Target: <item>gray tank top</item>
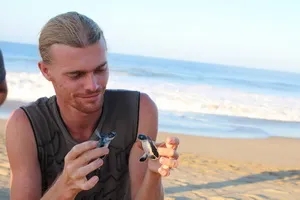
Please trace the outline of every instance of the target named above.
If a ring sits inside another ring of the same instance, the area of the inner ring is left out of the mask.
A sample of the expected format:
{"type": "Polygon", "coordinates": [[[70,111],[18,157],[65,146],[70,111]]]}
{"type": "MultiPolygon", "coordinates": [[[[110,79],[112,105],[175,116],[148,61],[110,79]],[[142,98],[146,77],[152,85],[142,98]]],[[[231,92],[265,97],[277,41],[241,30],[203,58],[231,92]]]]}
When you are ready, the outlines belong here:
{"type": "MultiPolygon", "coordinates": [[[[78,194],[75,199],[79,200],[130,200],[130,184],[128,163],[130,151],[136,139],[138,129],[139,107],[139,103],[140,93],[136,91],[118,90],[106,90],[104,98],[104,103],[102,113],[99,117],[97,128],[99,132],[106,132],[115,131],[117,134],[116,138],[112,141],[109,147],[110,151],[109,155],[105,158],[104,163],[100,170],[97,170],[88,175],[87,179],[94,175],[99,175],[99,181],[95,187],[88,191],[83,191],[78,194]]],[[[25,112],[32,126],[37,146],[38,157],[42,176],[42,193],[44,194],[62,171],[64,166],[64,157],[77,142],[70,135],[60,115],[56,100],[56,95],[49,98],[44,97],[25,106],[21,107],[25,112]]],[[[90,140],[96,140],[97,136],[92,133],[90,140]]]]}

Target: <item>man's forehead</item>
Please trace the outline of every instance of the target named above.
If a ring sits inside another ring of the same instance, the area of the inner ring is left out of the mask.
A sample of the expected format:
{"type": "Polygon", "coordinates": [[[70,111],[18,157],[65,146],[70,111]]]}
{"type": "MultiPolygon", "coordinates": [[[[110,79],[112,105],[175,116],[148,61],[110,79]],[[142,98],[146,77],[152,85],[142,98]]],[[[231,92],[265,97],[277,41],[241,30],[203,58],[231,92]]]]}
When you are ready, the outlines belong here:
{"type": "Polygon", "coordinates": [[[75,50],[89,49],[97,47],[99,49],[106,50],[106,41],[103,39],[101,39],[97,41],[97,42],[80,47],[77,46],[77,44],[70,44],[56,43],[51,45],[50,50],[51,51],[63,50],[67,50],[68,52],[77,51],[75,50]]]}
{"type": "Polygon", "coordinates": [[[60,69],[64,71],[65,70],[69,71],[70,70],[92,70],[102,65],[107,62],[106,50],[99,46],[101,46],[98,42],[98,45],[95,45],[91,47],[83,48],[75,48],[67,46],[59,46],[55,48],[52,49],[52,64],[59,67],[60,69]]]}
{"type": "Polygon", "coordinates": [[[75,59],[79,57],[86,56],[105,56],[106,54],[105,42],[104,42],[101,40],[94,44],[93,44],[83,47],[74,47],[70,45],[60,44],[56,44],[52,45],[49,52],[51,55],[52,56],[58,58],[70,58],[75,59]]]}

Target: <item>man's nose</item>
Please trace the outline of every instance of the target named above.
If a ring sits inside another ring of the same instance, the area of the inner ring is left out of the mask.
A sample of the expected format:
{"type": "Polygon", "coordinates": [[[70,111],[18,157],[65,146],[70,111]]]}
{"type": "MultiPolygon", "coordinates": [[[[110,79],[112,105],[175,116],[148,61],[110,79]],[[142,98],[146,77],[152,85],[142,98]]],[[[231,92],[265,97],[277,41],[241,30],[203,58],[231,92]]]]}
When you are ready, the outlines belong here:
{"type": "Polygon", "coordinates": [[[97,82],[97,77],[93,74],[89,74],[91,75],[88,75],[86,80],[85,87],[86,90],[95,91],[99,89],[99,84],[97,82]]]}

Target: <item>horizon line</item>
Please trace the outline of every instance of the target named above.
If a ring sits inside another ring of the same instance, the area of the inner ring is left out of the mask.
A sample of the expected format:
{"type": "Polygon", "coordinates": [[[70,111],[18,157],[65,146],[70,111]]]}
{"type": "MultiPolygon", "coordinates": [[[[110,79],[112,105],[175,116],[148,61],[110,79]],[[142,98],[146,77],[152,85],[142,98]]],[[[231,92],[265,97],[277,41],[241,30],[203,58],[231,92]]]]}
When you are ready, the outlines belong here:
{"type": "MultiPolygon", "coordinates": [[[[116,51],[112,52],[108,51],[109,54],[116,54],[128,56],[133,56],[149,58],[155,59],[159,59],[185,62],[192,63],[205,64],[212,65],[216,65],[224,67],[231,67],[238,68],[259,70],[266,71],[280,72],[289,73],[300,74],[300,71],[288,70],[273,69],[262,67],[258,67],[242,65],[237,65],[228,63],[208,62],[201,61],[197,60],[189,59],[191,60],[183,59],[179,59],[167,57],[154,56],[141,54],[128,53],[118,52],[116,51]]],[[[39,44],[26,42],[12,41],[0,40],[0,42],[9,43],[21,44],[26,45],[31,45],[37,47],[38,45],[39,44]]]]}

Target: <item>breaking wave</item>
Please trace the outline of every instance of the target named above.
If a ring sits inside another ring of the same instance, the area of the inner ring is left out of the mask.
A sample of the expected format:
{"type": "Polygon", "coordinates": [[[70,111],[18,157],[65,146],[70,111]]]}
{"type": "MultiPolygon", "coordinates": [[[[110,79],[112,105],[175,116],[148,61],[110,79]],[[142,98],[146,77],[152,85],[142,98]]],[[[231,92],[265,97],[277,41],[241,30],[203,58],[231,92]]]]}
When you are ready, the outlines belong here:
{"type": "MultiPolygon", "coordinates": [[[[253,93],[229,88],[222,88],[215,86],[200,84],[172,83],[160,80],[148,78],[137,78],[133,79],[127,76],[118,76],[118,73],[113,72],[107,88],[119,88],[135,90],[139,90],[147,93],[154,99],[160,111],[166,111],[174,113],[197,113],[234,116],[253,118],[274,120],[287,121],[295,121],[300,122],[300,98],[296,97],[284,97],[253,93]]],[[[7,76],[9,91],[8,100],[23,101],[27,102],[32,101],[41,96],[50,96],[54,94],[52,86],[40,73],[12,72],[8,72],[7,76]]]]}

